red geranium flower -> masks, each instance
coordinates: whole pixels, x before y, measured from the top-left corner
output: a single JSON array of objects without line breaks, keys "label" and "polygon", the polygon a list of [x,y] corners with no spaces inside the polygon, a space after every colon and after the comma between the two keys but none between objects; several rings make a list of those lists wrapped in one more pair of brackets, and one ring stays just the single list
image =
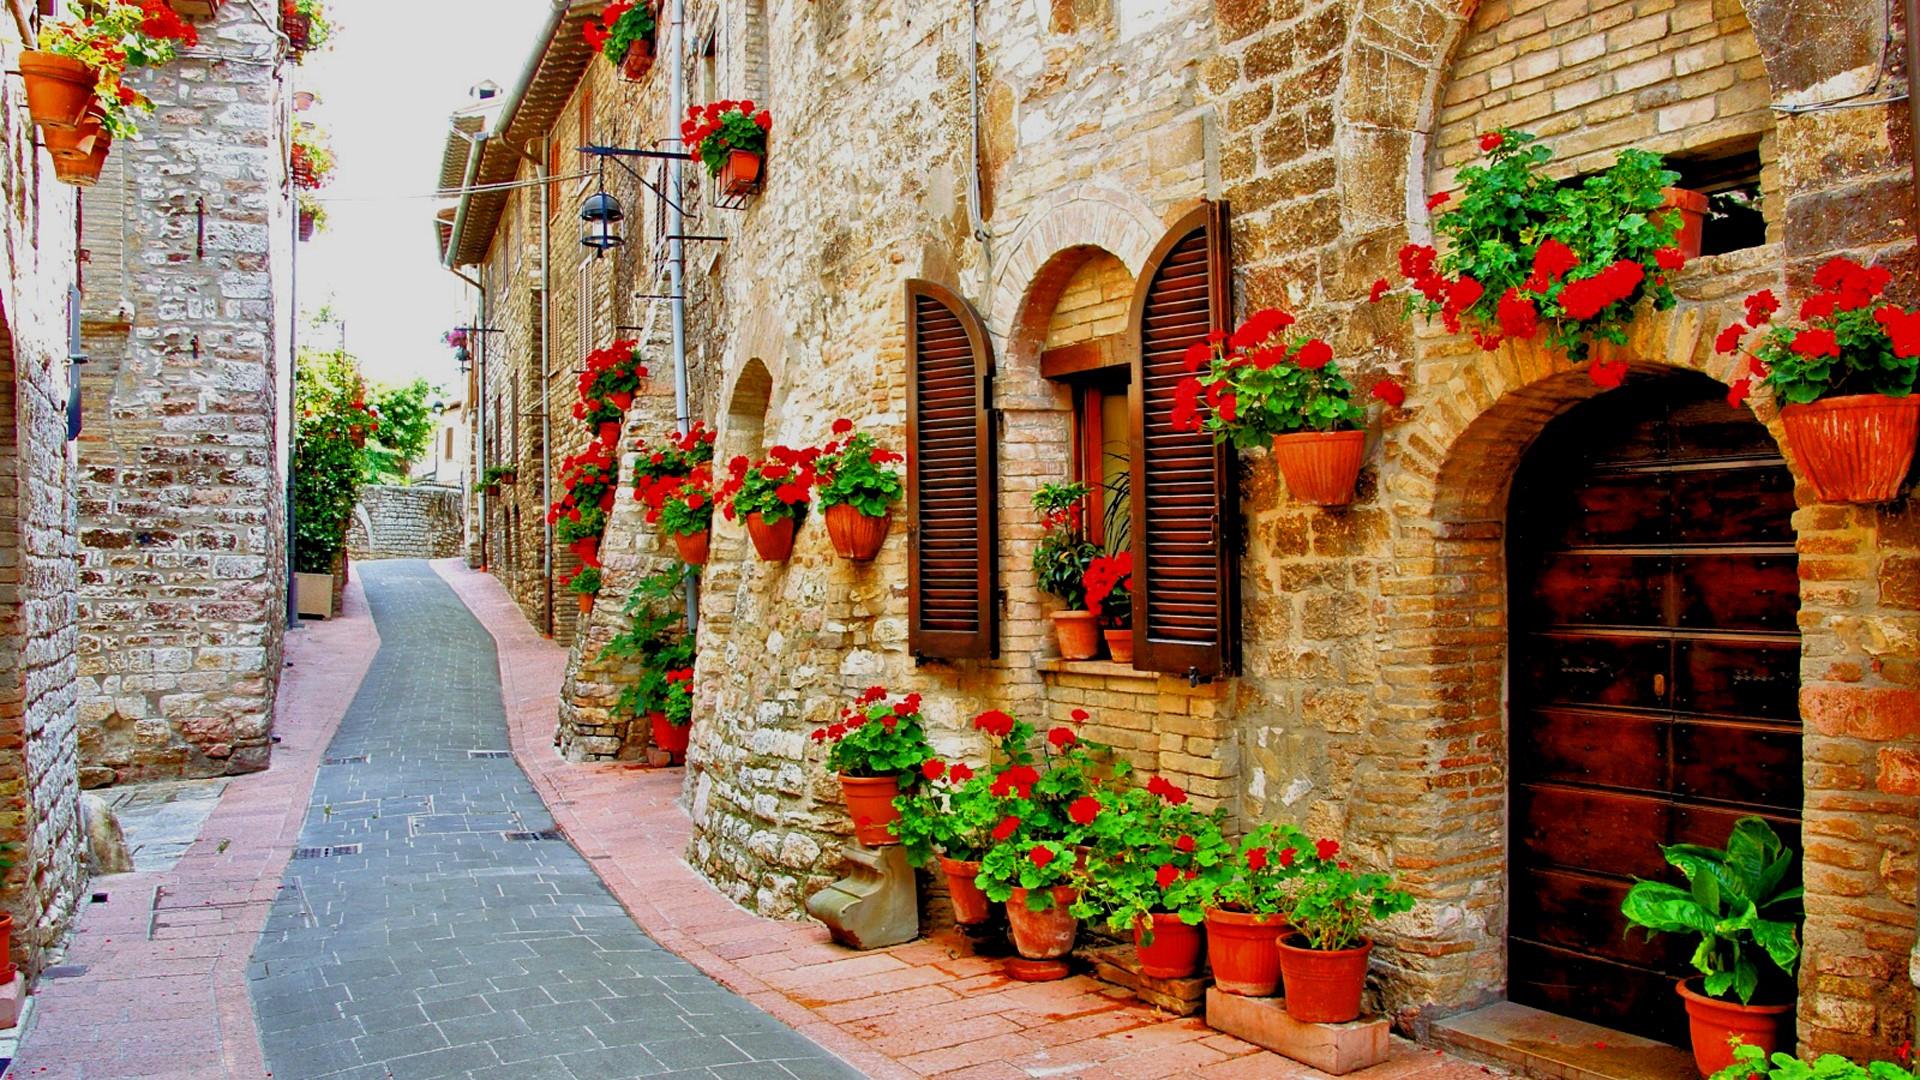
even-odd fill
[{"label": "red geranium flower", "polygon": [[1084,709],[1080,708],[1076,708],[1071,711],[1070,717],[1074,723],[1084,723],[1090,718],[1090,714]]},{"label": "red geranium flower", "polygon": [[1374,399],[1382,401],[1390,407],[1397,408],[1402,406],[1406,399],[1406,390],[1397,382],[1390,379],[1383,379],[1376,382],[1371,389],[1370,394]]},{"label": "red geranium flower", "polygon": [[1379,302],[1386,293],[1391,290],[1391,285],[1387,279],[1383,277],[1376,280],[1372,285],[1369,298],[1371,302]]},{"label": "red geranium flower", "polygon": [[1170,864],[1164,864],[1156,871],[1156,883],[1160,888],[1165,889],[1180,878],[1180,871]]},{"label": "red geranium flower", "polygon": [[1077,741],[1077,737],[1071,729],[1066,727],[1055,727],[1049,731],[1047,738],[1049,743],[1056,749],[1065,749],[1074,745]]},{"label": "red geranium flower", "polygon": [[963,784],[972,779],[975,774],[971,767],[963,763],[956,763],[949,768],[947,775],[949,782],[956,786]]},{"label": "red geranium flower", "polygon": [[996,842],[1003,842],[1010,838],[1020,827],[1021,821],[1017,816],[1007,815],[994,828],[991,835]]},{"label": "red geranium flower", "polygon": [[1340,851],[1340,845],[1336,840],[1322,838],[1315,843],[1317,857],[1323,861],[1332,859]]},{"label": "red geranium flower", "polygon": [[1779,307],[1779,302],[1771,290],[1762,290],[1747,297],[1744,302],[1746,310],[1746,320],[1749,326],[1756,327],[1769,320]]},{"label": "red geranium flower", "polygon": [[1056,857],[1054,852],[1049,848],[1037,844],[1029,852],[1029,859],[1036,868],[1044,870]]},{"label": "red geranium flower", "polygon": [[1430,213],[1436,210],[1447,202],[1451,198],[1450,193],[1445,192],[1441,192],[1430,196],[1426,202],[1426,208]]},{"label": "red geranium flower", "polygon": [[945,763],[937,759],[930,759],[922,764],[921,771],[924,777],[930,780],[938,780],[946,773],[947,769]]},{"label": "red geranium flower", "polygon": [[1802,357],[1813,358],[1822,356],[1835,357],[1840,356],[1840,348],[1834,331],[1814,328],[1801,330],[1796,333],[1791,343],[1791,350]]},{"label": "red geranium flower", "polygon": [[1628,371],[1628,364],[1624,361],[1609,362],[1595,361],[1589,365],[1589,373],[1592,380],[1598,386],[1609,389],[1616,388],[1621,385]]},{"label": "red geranium flower", "polygon": [[1730,384],[1726,400],[1730,407],[1738,408],[1742,405],[1749,395],[1751,388],[1751,380],[1747,378],[1741,378]]},{"label": "red geranium flower", "polygon": [[1669,271],[1678,271],[1683,267],[1686,260],[1684,255],[1678,248],[1666,247],[1657,250],[1654,254],[1656,263],[1661,269]]},{"label": "red geranium flower", "polygon": [[1580,264],[1580,258],[1571,247],[1558,239],[1548,238],[1542,242],[1536,250],[1533,260],[1533,271],[1548,281],[1556,280]]},{"label": "red geranium flower", "polygon": [[1253,871],[1258,871],[1263,869],[1269,864],[1268,849],[1264,847],[1257,847],[1246,853],[1246,861],[1248,868]]},{"label": "red geranium flower", "polygon": [[1005,738],[1010,734],[1014,725],[1013,717],[1000,710],[991,710],[978,715],[973,722],[975,728],[986,732],[998,738]]},{"label": "red geranium flower", "polygon": [[1737,351],[1744,336],[1747,327],[1741,323],[1736,322],[1725,327],[1716,338],[1715,345],[1716,351],[1723,354],[1730,354]]},{"label": "red geranium flower", "polygon": [[1505,135],[1500,132],[1490,132],[1482,135],[1479,140],[1479,147],[1483,153],[1491,153],[1501,147],[1505,141]]},{"label": "red geranium flower", "polygon": [[1069,817],[1075,823],[1083,826],[1091,824],[1098,816],[1102,806],[1096,797],[1089,795],[1075,800],[1069,807]]}]

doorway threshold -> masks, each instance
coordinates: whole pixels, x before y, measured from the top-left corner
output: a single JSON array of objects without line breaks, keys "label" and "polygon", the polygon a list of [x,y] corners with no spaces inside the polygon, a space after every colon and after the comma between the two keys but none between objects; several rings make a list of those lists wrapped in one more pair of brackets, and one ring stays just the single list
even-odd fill
[{"label": "doorway threshold", "polygon": [[1437,1044],[1475,1058],[1516,1068],[1526,1075],[1551,1080],[1698,1080],[1699,1074],[1689,1050],[1514,1003],[1502,1002],[1432,1023],[1431,1038]]}]

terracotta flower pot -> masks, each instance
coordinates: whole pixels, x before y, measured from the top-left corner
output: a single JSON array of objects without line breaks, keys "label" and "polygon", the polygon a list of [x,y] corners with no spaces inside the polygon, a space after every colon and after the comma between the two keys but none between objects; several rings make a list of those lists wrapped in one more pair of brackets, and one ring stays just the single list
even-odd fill
[{"label": "terracotta flower pot", "polygon": [[1708,997],[1700,989],[1701,979],[1679,981],[1675,986],[1686,1005],[1695,1060],[1703,1077],[1712,1075],[1732,1064],[1734,1059],[1728,1038],[1738,1034],[1746,1044],[1759,1047],[1769,1056],[1778,1048],[1781,1019],[1794,1011],[1794,1005],[1742,1005],[1736,1000],[1725,1000]]},{"label": "terracotta flower pot", "polygon": [[282,30],[288,40],[289,48],[296,60],[310,48],[311,24],[309,16],[295,11],[283,11]]},{"label": "terracotta flower pot", "polygon": [[317,220],[311,212],[302,209],[298,214],[297,235],[302,242],[311,241],[316,232],[317,228]]},{"label": "terracotta flower pot", "polygon": [[656,712],[649,715],[653,747],[669,754],[675,760],[680,760],[684,755],[688,746],[691,724],[677,726],[671,723],[665,713]]},{"label": "terracotta flower pot", "polygon": [[629,81],[643,81],[651,71],[654,65],[656,53],[654,41],[650,38],[635,41],[631,44],[622,64],[622,75]]},{"label": "terracotta flower pot", "polygon": [[674,534],[673,539],[679,554],[681,561],[691,566],[704,566],[707,562],[710,552],[710,530],[701,530],[700,532],[688,535]]},{"label": "terracotta flower pot", "polygon": [[1119,664],[1131,664],[1135,658],[1133,630],[1129,629],[1102,629],[1102,637],[1106,643],[1109,654],[1113,662]]},{"label": "terracotta flower pot", "polygon": [[1067,886],[1057,886],[1052,889],[1052,904],[1044,911],[1032,911],[1028,905],[1029,889],[1015,887],[1005,906],[1014,945],[1020,956],[1030,960],[1054,960],[1067,956],[1072,950],[1077,935],[1078,919],[1068,910],[1077,897],[1077,890]]},{"label": "terracotta flower pot", "polygon": [[841,557],[857,562],[869,562],[877,556],[889,532],[891,519],[890,513],[877,516],[866,515],[850,504],[841,504],[826,508],[825,519],[830,539],[836,551]]},{"label": "terracotta flower pot", "polygon": [[796,521],[792,516],[769,524],[760,513],[756,512],[748,515],[747,522],[748,531],[760,559],[769,562],[783,562],[791,557],[793,547]]},{"label": "terracotta flower pot", "polygon": [[500,493],[500,485],[496,483],[486,485],[484,492],[489,499],[498,498]]},{"label": "terracotta flower pot", "polygon": [[722,191],[730,196],[749,193],[757,188],[762,173],[762,157],[758,154],[741,150],[730,150],[718,179]]},{"label": "terracotta flower pot", "polygon": [[1207,953],[1216,985],[1224,992],[1253,997],[1271,997],[1280,982],[1279,936],[1288,929],[1284,917],[1277,915],[1257,915],[1210,908],[1206,914],[1206,935]]},{"label": "terracotta flower pot", "polygon": [[1274,437],[1274,458],[1290,493],[1296,501],[1319,506],[1344,506],[1352,503],[1365,449],[1365,433],[1360,431],[1302,432]]},{"label": "terracotta flower pot", "polygon": [[1177,979],[1190,977],[1197,971],[1203,935],[1198,926],[1188,925],[1175,914],[1155,913],[1151,916],[1152,942],[1142,942],[1146,936],[1145,927],[1136,925],[1135,933],[1136,950],[1142,972],[1149,977],[1164,979]]},{"label": "terracotta flower pot", "polygon": [[860,843],[870,847],[888,846],[898,843],[889,826],[898,819],[898,812],[893,803],[899,794],[899,778],[895,776],[869,778],[840,774],[839,778],[849,813],[854,820],[856,837]]},{"label": "terracotta flower pot", "polygon": [[13,980],[16,974],[16,966],[11,960],[11,939],[13,920],[10,913],[0,913],[0,987]]},{"label": "terracotta flower pot", "polygon": [[585,616],[590,614],[594,608],[596,599],[595,594],[580,593],[576,595],[578,603],[578,610],[580,615]]},{"label": "terracotta flower pot", "polygon": [[97,182],[111,147],[112,137],[97,118],[91,117],[79,126],[71,128],[45,128],[42,132],[43,141],[52,158],[57,179],[72,186],[89,187]]},{"label": "terracotta flower pot", "polygon": [[1898,498],[1913,458],[1920,421],[1920,393],[1903,398],[1869,394],[1836,397],[1782,407],[1780,415],[1790,444],[1820,499],[1825,502],[1878,503]]},{"label": "terracotta flower pot", "polygon": [[19,67],[25,86],[28,108],[34,122],[47,129],[70,128],[81,124],[94,102],[98,73],[91,67],[71,57],[40,50],[29,50],[20,54]]},{"label": "terracotta flower pot", "polygon": [[941,856],[939,861],[947,880],[956,923],[963,925],[975,925],[985,922],[990,916],[990,901],[976,883],[981,864],[977,861],[954,860]]},{"label": "terracotta flower pot", "polygon": [[587,566],[598,566],[597,558],[600,540],[594,536],[587,536],[575,540],[571,545],[571,549]]},{"label": "terracotta flower pot", "polygon": [[1677,211],[1680,221],[1675,245],[1687,259],[1697,258],[1701,255],[1704,223],[1709,209],[1709,200],[1704,194],[1687,189],[1671,187],[1662,189],[1665,200],[1663,207]]},{"label": "terracotta flower pot", "polygon": [[1092,660],[1099,655],[1100,636],[1097,615],[1087,611],[1053,612],[1052,618],[1062,658],[1068,660]]},{"label": "terracotta flower pot", "polygon": [[1342,950],[1317,950],[1306,947],[1304,937],[1280,935],[1277,940],[1287,1011],[1293,1019],[1307,1023],[1345,1023],[1359,1017],[1372,942],[1366,939],[1360,947]]},{"label": "terracotta flower pot", "polygon": [[598,441],[604,444],[613,445],[618,443],[621,433],[622,424],[618,421],[608,421],[600,424],[598,428]]},{"label": "terracotta flower pot", "polygon": [[291,162],[291,175],[295,185],[302,188],[311,189],[318,186],[318,177],[311,162],[296,153]]}]

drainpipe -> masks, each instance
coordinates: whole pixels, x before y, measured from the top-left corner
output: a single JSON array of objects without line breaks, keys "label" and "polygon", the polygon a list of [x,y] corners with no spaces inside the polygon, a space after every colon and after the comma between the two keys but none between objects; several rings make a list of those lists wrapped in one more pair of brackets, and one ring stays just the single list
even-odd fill
[{"label": "drainpipe", "polygon": [[[669,245],[670,304],[677,430],[684,436],[690,429],[691,419],[689,383],[686,349],[685,244],[683,171],[684,156],[677,155],[668,161],[668,189],[672,195],[667,201]],[[677,149],[682,149],[678,125],[684,114],[685,0],[672,0],[670,99],[667,121],[669,142]],[[698,579],[690,574],[685,581],[685,619],[689,635],[697,631],[698,611]]]},{"label": "drainpipe", "polygon": [[970,180],[968,208],[973,236],[985,247],[992,236],[982,214],[983,201],[981,171],[981,126],[979,73],[980,51],[979,20],[979,0],[972,0],[970,14],[970,113],[971,143]]},{"label": "drainpipe", "polygon": [[550,388],[552,327],[551,312],[552,303],[550,205],[551,177],[549,167],[551,135],[541,140],[541,157],[535,166],[539,184],[541,263],[541,334],[539,343],[541,376],[542,507],[540,517],[543,524],[543,599],[545,634],[551,639],[556,633],[554,580],[554,560],[555,526],[549,519],[549,510],[553,504]]},{"label": "drainpipe", "polygon": [[[478,523],[480,566],[488,567],[487,506],[484,486],[475,491],[474,479],[485,469],[487,448],[485,425],[486,368],[485,353],[487,340],[491,335],[483,331],[475,335],[479,340],[470,351],[476,372],[474,400],[468,403],[469,422],[475,425],[475,461],[460,481],[473,495]],[[483,328],[491,326],[487,286],[479,280],[455,269],[450,272],[477,292],[479,300],[478,327]]]},{"label": "drainpipe", "polygon": [[1911,215],[1911,223],[1915,231],[1916,244],[1920,246],[1920,93],[1915,92],[1920,89],[1920,0],[1904,0],[1905,46],[1905,63],[1908,79],[1907,100],[1910,124],[1910,150],[1916,212]]}]

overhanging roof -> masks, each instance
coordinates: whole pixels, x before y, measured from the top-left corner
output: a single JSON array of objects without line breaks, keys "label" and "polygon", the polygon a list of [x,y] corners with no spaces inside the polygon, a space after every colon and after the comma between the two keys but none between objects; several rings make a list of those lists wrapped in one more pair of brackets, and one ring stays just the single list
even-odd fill
[{"label": "overhanging roof", "polygon": [[[604,8],[604,0],[556,0],[556,17],[551,19],[520,80],[479,147],[479,159],[472,185],[477,188],[513,182],[530,146],[546,135],[559,119],[595,55],[584,39],[583,26]],[[465,195],[454,225],[447,229],[441,247],[442,263],[451,266],[471,265],[484,260],[512,191],[498,189]],[[469,139],[462,135],[456,118],[442,159],[440,183],[442,191],[458,191],[467,175]]]}]

